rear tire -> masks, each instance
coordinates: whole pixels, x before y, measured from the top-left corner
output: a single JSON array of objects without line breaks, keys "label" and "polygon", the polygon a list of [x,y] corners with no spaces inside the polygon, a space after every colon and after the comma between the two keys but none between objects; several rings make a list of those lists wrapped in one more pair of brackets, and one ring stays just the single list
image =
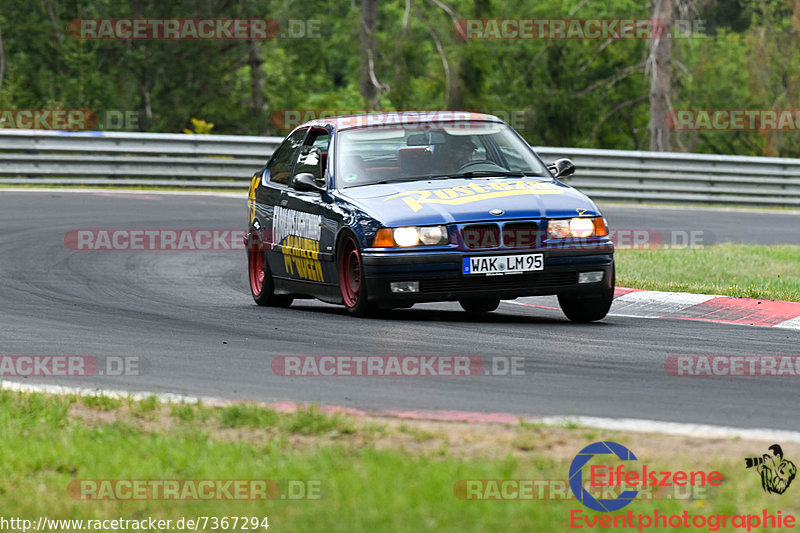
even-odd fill
[{"label": "rear tire", "polygon": [[494,311],[498,308],[500,301],[499,299],[485,298],[487,299],[465,299],[458,301],[463,310],[471,314],[483,314]]},{"label": "rear tire", "polygon": [[579,295],[558,295],[558,300],[562,310],[568,319],[574,322],[584,323],[596,321],[603,319],[608,313],[614,298],[615,276],[615,268],[612,267],[611,287],[604,289],[601,293],[587,296]]},{"label": "rear tire", "polygon": [[367,317],[375,313],[375,306],[368,301],[367,291],[363,265],[357,241],[351,234],[346,234],[341,238],[338,250],[337,261],[340,289],[345,307],[349,314],[356,317]]},{"label": "rear tire", "polygon": [[281,307],[289,307],[294,299],[286,296],[274,294],[274,283],[266,258],[266,251],[257,236],[251,235],[248,241],[248,264],[249,284],[254,301],[260,306]]}]

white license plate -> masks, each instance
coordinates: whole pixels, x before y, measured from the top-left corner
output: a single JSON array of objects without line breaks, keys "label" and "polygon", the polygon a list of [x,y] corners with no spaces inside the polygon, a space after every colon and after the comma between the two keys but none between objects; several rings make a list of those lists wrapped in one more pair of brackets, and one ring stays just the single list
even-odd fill
[{"label": "white license plate", "polygon": [[522,272],[543,270],[543,254],[520,254],[522,255],[488,256],[464,257],[462,264],[462,273],[466,275],[473,274],[512,274]]}]

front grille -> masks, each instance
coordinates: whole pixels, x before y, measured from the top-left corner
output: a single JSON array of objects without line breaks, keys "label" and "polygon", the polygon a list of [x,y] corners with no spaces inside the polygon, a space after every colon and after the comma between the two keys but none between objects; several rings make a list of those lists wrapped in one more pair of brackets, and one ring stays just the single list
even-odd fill
[{"label": "front grille", "polygon": [[508,248],[531,249],[538,248],[540,243],[540,233],[539,224],[535,222],[520,222],[504,224],[502,232],[503,246]]},{"label": "front grille", "polygon": [[464,227],[461,231],[462,238],[466,247],[473,250],[499,248],[501,243],[500,238],[500,230],[498,224],[477,224]]},{"label": "front grille", "polygon": [[434,293],[514,289],[534,289],[569,286],[577,284],[578,273],[574,271],[564,271],[562,272],[543,272],[497,276],[468,276],[456,278],[430,279],[424,279],[420,281],[420,293]]}]

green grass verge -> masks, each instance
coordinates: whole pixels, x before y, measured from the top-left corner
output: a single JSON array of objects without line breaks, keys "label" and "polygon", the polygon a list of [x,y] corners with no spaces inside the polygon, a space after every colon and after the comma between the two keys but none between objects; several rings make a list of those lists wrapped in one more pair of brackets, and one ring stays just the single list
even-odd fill
[{"label": "green grass verge", "polygon": [[[191,404],[163,406],[153,399],[142,401],[61,397],[0,391],[0,504],[6,517],[76,519],[148,518],[167,519],[202,516],[269,516],[270,531],[378,532],[411,531],[568,531],[571,508],[595,515],[574,501],[463,501],[454,495],[453,484],[462,479],[567,479],[570,459],[554,459],[553,448],[567,444],[571,454],[592,441],[613,437],[635,449],[635,437],[576,428],[562,428],[558,439],[547,433],[555,430],[529,424],[503,429],[516,432],[511,442],[496,443],[484,454],[453,454],[454,442],[405,421],[397,428],[310,409],[292,414],[251,405],[210,408]],[[263,479],[318,481],[322,499],[255,501],[85,501],[73,499],[66,490],[71,481],[83,479]],[[785,513],[797,509],[796,498],[763,494],[757,475],[743,469],[740,457],[721,459],[712,453],[681,462],[647,461],[648,468],[721,471],[724,485],[709,489],[708,497],[683,500],[666,499],[633,502],[624,512],[647,513],[657,509],[663,513],[737,513],[780,509]],[[483,438],[492,438],[495,431],[484,428]]]},{"label": "green grass verge", "polygon": [[701,248],[645,250],[620,250],[615,253],[617,286],[652,290],[714,294],[741,297],[777,300],[800,301],[800,246],[770,246],[731,244],[722,244],[714,246]]}]

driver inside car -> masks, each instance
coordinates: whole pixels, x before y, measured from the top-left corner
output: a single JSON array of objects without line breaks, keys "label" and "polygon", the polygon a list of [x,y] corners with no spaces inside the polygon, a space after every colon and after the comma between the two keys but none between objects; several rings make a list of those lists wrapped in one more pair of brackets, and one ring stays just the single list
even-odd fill
[{"label": "driver inside car", "polygon": [[447,172],[457,172],[465,165],[471,161],[477,148],[473,141],[467,137],[451,137],[442,145],[443,150],[444,166]]}]

